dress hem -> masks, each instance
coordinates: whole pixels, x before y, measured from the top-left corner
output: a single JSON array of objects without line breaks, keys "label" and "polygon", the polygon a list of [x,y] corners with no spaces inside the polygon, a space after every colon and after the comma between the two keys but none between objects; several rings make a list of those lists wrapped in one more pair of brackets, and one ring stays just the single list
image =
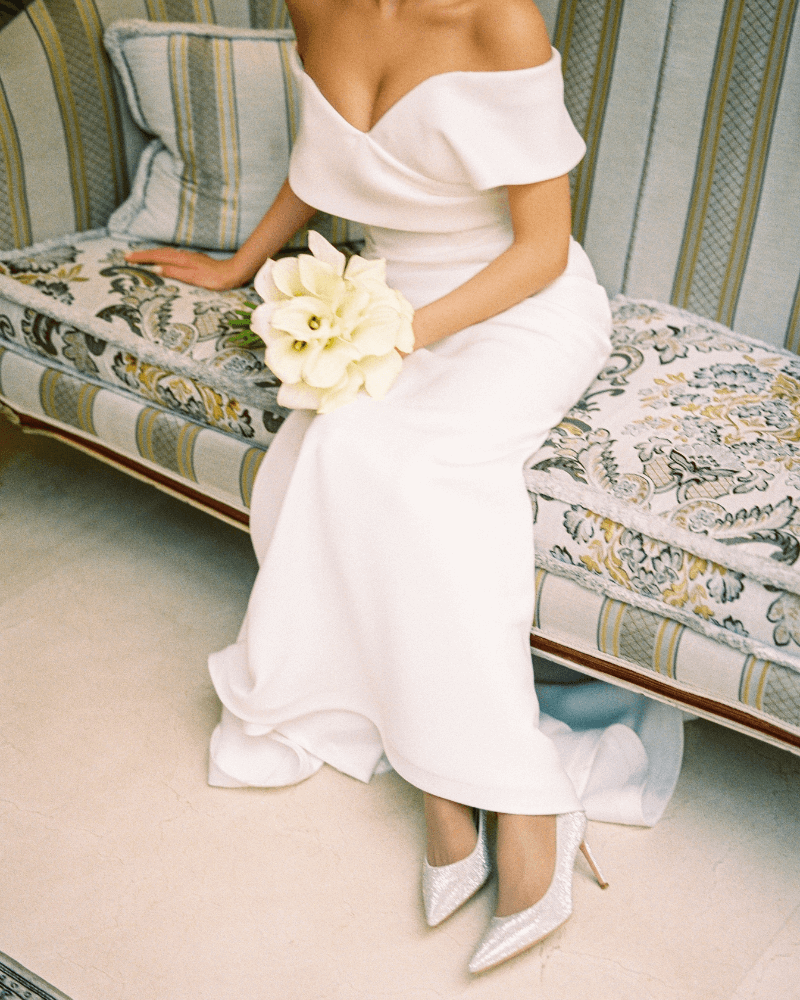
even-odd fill
[{"label": "dress hem", "polygon": [[[467,783],[457,781],[419,769],[394,751],[392,747],[384,744],[384,753],[394,770],[407,782],[420,790],[454,802],[491,812],[525,815],[555,815],[563,812],[582,811],[583,807],[575,794],[554,795],[553,800],[547,808],[542,808],[542,790],[518,790],[488,789]],[[537,801],[526,804],[519,803],[523,796],[532,796]]]}]

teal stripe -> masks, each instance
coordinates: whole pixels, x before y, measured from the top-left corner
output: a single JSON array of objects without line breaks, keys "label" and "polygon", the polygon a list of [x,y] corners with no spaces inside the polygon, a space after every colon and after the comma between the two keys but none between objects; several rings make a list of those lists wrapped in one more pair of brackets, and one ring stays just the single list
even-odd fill
[{"label": "teal stripe", "polygon": [[799,0],[737,0],[726,5],[719,38],[696,169],[694,187],[671,297],[673,303],[729,324],[733,323],[762,189],[780,85],[783,78],[790,36]]},{"label": "teal stripe", "polygon": [[[573,233],[580,242],[584,239],[588,222],[590,203],[601,143],[602,130],[609,98],[613,68],[621,29],[624,0],[568,0],[560,6],[555,33],[555,47],[561,51],[565,83],[565,102],[572,118],[587,143],[587,154],[572,174],[573,210]],[[591,84],[587,87],[587,78],[591,78]]]},{"label": "teal stripe", "polygon": [[32,239],[22,154],[15,123],[12,117],[5,90],[0,79],[0,248],[7,249],[23,248],[31,244]]},{"label": "teal stripe", "polygon": [[786,332],[785,341],[785,346],[796,353],[800,353],[800,277],[795,292],[794,302]]}]

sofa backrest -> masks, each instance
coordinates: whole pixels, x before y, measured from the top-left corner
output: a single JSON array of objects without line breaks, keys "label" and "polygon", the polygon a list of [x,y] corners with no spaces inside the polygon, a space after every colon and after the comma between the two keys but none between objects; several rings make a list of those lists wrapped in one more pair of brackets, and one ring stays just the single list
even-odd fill
[{"label": "sofa backrest", "polygon": [[[574,230],[587,249],[608,291],[669,301],[775,344],[800,349],[800,30],[794,30],[799,0],[538,0],[564,64],[566,98],[572,117],[587,140],[588,154],[573,174]],[[283,0],[35,0],[0,32],[0,248],[20,247],[63,233],[101,226],[125,195],[144,138],[129,119],[101,43],[103,27],[120,18],[221,23],[235,27],[285,27],[289,24]]]},{"label": "sofa backrest", "polygon": [[122,18],[226,24],[233,27],[285,27],[289,20],[282,0],[215,0],[163,0],[34,0],[0,31],[0,166],[0,249],[22,247],[66,233],[102,227],[115,207],[128,195],[131,177],[146,138],[131,120],[101,39],[106,26]]},{"label": "sofa backrest", "polygon": [[540,6],[564,60],[566,100],[575,121],[587,140],[589,152],[573,176],[574,226],[608,291],[671,302],[774,344],[800,351],[800,30],[796,28],[798,0],[560,0],[541,0]]}]

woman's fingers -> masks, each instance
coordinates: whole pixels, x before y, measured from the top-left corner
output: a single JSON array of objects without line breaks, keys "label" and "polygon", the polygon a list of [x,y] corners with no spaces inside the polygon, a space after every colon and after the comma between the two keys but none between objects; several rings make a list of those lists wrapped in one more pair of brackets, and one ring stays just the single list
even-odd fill
[{"label": "woman's fingers", "polygon": [[164,278],[178,280],[185,283],[204,287],[214,290],[223,290],[238,286],[238,282],[232,272],[229,260],[217,260],[205,254],[176,248],[163,247],[155,249],[130,252],[125,255],[125,260],[133,264],[142,264],[151,266],[153,271]]}]

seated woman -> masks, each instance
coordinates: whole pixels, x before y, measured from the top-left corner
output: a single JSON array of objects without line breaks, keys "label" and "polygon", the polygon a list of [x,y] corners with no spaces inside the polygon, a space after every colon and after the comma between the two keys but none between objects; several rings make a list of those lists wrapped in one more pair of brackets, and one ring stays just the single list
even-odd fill
[{"label": "seated woman", "polygon": [[217,289],[241,286],[319,209],[364,224],[368,256],[386,258],[388,281],[414,305],[414,349],[385,399],[365,396],[323,416],[297,410],[287,419],[262,464],[252,497],[252,538],[261,565],[238,642],[210,658],[211,675],[224,708],[211,745],[211,782],[222,785],[282,785],[305,779],[326,762],[364,781],[388,763],[424,793],[427,839],[422,890],[429,923],[441,922],[485,883],[492,867],[486,840],[485,811],[497,812],[498,909],[469,967],[478,973],[535,944],[570,916],[572,868],[586,827],[585,813],[552,741],[540,730],[529,643],[534,598],[533,527],[522,465],[584,391],[611,352],[609,303],[584,252],[570,236],[569,173],[586,150],[565,109],[559,54],[551,48],[541,15],[531,0],[287,0],[298,38],[294,70],[302,101],[302,118],[286,182],[269,211],[238,253],[226,260],[170,249],[133,253],[129,260],[156,264],[164,276]]}]

